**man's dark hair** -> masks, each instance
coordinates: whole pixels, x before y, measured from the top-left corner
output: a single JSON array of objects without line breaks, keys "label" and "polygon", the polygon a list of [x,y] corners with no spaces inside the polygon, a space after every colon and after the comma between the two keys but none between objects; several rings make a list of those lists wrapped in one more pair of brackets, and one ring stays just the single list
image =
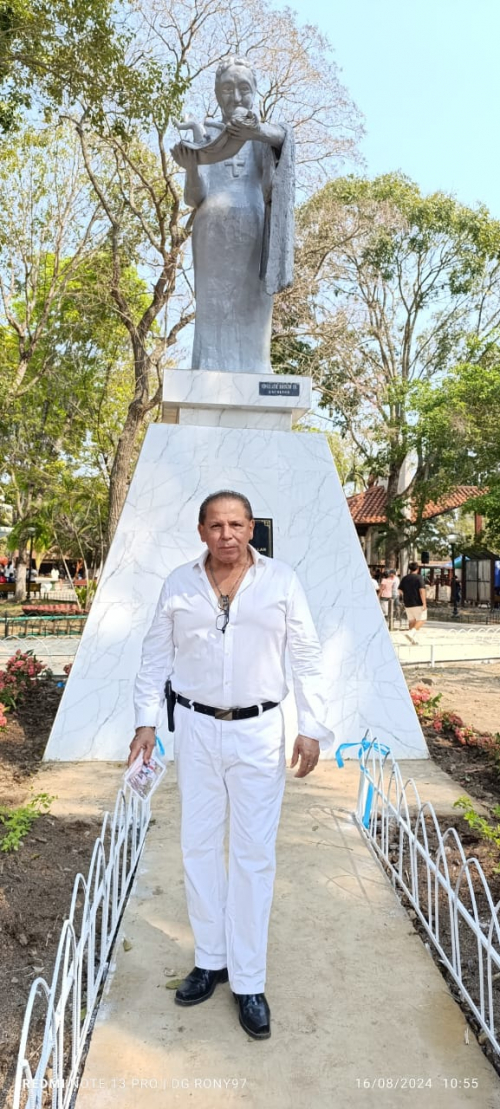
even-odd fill
[{"label": "man's dark hair", "polygon": [[410,562],[409,565],[409,571],[412,572],[418,571],[419,567],[418,563],[416,562]]},{"label": "man's dark hair", "polygon": [[204,524],[205,522],[207,509],[210,504],[222,499],[234,499],[240,501],[244,507],[246,516],[250,520],[254,519],[251,505],[247,497],[241,493],[230,490],[219,490],[218,492],[211,494],[205,498],[200,507],[199,511],[198,524]]}]

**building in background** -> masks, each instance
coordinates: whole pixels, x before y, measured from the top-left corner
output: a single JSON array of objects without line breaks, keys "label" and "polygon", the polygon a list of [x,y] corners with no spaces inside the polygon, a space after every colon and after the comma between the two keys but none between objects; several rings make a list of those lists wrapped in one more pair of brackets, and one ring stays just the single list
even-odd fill
[{"label": "building in background", "polygon": [[[372,483],[364,492],[354,494],[347,499],[352,518],[364,552],[366,560],[370,567],[382,566],[384,561],[383,550],[384,544],[383,529],[387,519],[386,513],[387,493],[385,485]],[[423,514],[423,520],[426,521],[454,511],[460,508],[470,500],[481,495],[481,490],[474,486],[460,485],[437,501],[430,501],[426,504]],[[407,562],[413,557],[419,560],[418,551],[407,550],[400,570],[405,570]],[[409,504],[408,521],[411,525],[416,521],[417,513]]]}]

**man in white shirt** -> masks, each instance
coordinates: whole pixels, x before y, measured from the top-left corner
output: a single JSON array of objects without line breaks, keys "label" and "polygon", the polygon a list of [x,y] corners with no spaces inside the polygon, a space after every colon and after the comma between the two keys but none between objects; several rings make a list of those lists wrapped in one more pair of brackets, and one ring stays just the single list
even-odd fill
[{"label": "man in white shirt", "polygon": [[[306,777],[317,764],[321,745],[330,747],[333,737],[327,725],[321,650],[305,595],[295,572],[285,563],[259,555],[250,545],[255,523],[247,497],[229,490],[208,496],[200,508],[198,533],[208,548],[199,558],[174,570],[165,581],[151,626],[144,640],[141,665],[135,684],[136,734],[130,746],[129,764],[142,750],[144,759],[150,758],[163,705],[165,684],[169,677],[176,695],[174,751],[181,799],[181,838],[188,910],[195,941],[195,967],[175,992],[178,1005],[194,1005],[211,997],[218,982],[229,982],[239,1006],[240,1024],[254,1039],[270,1037],[270,1009],[264,994],[268,928],[275,872],[275,843],[285,782],[284,722],[280,703],[286,695],[285,647],[290,659],[299,725],[290,766],[299,765],[296,777]],[[229,873],[225,870],[224,837],[229,803]]]}]

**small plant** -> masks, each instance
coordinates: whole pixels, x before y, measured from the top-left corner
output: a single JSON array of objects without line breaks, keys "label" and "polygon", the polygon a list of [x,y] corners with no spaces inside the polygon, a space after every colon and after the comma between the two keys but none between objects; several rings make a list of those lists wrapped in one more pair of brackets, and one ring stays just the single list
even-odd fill
[{"label": "small plant", "polygon": [[88,611],[94,598],[97,587],[97,582],[92,581],[83,586],[79,586],[75,585],[75,592],[81,606],[84,611]]},{"label": "small plant", "polygon": [[441,694],[437,694],[433,697],[428,687],[424,683],[419,683],[410,690],[410,695],[419,718],[426,722],[431,722],[436,717],[438,708],[441,698]]},{"label": "small plant", "polygon": [[46,793],[39,793],[26,805],[10,810],[4,807],[0,807],[0,822],[8,830],[3,837],[0,848],[1,852],[8,852],[17,851],[22,842],[39,816],[49,811],[51,803],[55,798]]},{"label": "small plant", "polygon": [[[479,833],[482,838],[494,844],[497,849],[500,849],[500,822],[494,825],[476,811],[468,797],[461,796],[454,803],[454,807],[462,809],[464,818],[471,829]],[[492,810],[492,814],[500,821],[500,805],[496,805]],[[493,868],[493,873],[500,873],[500,863]]]},{"label": "small plant", "polygon": [[38,682],[51,676],[51,670],[42,662],[38,660],[32,651],[24,651],[19,650],[7,661],[5,670],[0,670],[0,694],[5,707],[13,709]]}]

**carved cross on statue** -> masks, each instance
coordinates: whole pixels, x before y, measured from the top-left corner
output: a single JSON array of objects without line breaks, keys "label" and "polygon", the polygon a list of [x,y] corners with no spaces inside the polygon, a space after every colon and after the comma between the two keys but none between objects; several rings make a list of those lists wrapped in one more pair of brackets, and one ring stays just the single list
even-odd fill
[{"label": "carved cross on statue", "polygon": [[235,157],[229,160],[224,162],[225,167],[231,168],[232,172],[232,177],[237,178],[241,176],[239,172],[238,173],[239,168],[243,169],[246,163],[244,158],[240,156],[236,155]]}]

